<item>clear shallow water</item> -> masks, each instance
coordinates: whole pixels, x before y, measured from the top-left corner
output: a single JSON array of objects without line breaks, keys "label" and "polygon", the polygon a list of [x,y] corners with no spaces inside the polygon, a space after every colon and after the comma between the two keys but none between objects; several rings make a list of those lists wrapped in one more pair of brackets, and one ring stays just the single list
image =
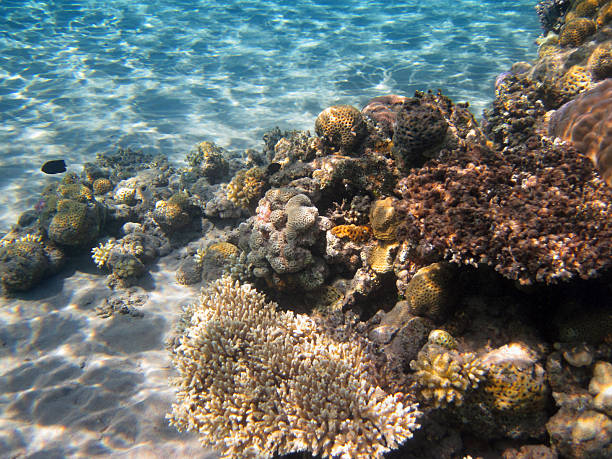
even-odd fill
[{"label": "clear shallow water", "polygon": [[210,140],[230,149],[260,147],[261,134],[277,125],[284,129],[313,129],[314,119],[321,110],[334,103],[348,103],[360,107],[371,97],[393,92],[411,96],[415,89],[440,88],[456,101],[468,100],[477,116],[492,98],[494,77],[515,61],[533,58],[539,27],[533,1],[461,1],[333,1],[295,0],[289,7],[280,1],[187,1],[153,0],[138,2],[124,0],[54,1],[1,0],[0,5],[0,211],[0,231],[7,229],[20,213],[35,202],[40,188],[53,179],[39,172],[40,165],[49,159],[64,158],[78,172],[80,163],[95,158],[96,153],[129,146],[166,154],[175,160],[181,160],[197,141]]}]

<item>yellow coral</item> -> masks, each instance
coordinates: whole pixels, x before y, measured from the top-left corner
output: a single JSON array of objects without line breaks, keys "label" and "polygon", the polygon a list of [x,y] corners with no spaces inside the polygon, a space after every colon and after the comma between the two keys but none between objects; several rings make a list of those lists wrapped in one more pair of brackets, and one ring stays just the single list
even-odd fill
[{"label": "yellow coral", "polygon": [[202,442],[218,449],[225,458],[270,457],[306,450],[323,457],[379,458],[412,436],[412,431],[418,428],[416,406],[403,403],[403,393],[388,394],[375,384],[379,377],[373,364],[357,341],[336,342],[308,316],[278,311],[276,304],[266,302],[265,296],[248,285],[239,285],[226,277],[216,281],[203,292],[198,303],[189,308],[184,322],[187,326],[173,351],[173,361],[180,375],[174,382],[177,388],[177,400],[168,419],[180,431],[191,430],[200,432]]},{"label": "yellow coral", "polygon": [[109,179],[105,178],[99,178],[94,181],[92,185],[94,195],[102,195],[108,192],[112,189],[112,185]]},{"label": "yellow coral", "polygon": [[444,330],[435,329],[431,331],[428,338],[428,342],[442,347],[448,349],[457,349],[458,347],[457,342],[451,334]]},{"label": "yellow coral", "polygon": [[315,122],[315,130],[316,134],[328,140],[333,146],[342,150],[350,149],[360,142],[367,132],[365,121],[360,111],[355,107],[348,105],[335,105],[327,108],[319,114]]},{"label": "yellow coral", "polygon": [[262,168],[254,167],[250,169],[239,171],[227,186],[227,195],[228,199],[240,207],[247,209],[254,205],[263,193],[265,186],[265,172]]},{"label": "yellow coral", "polygon": [[566,23],[560,35],[559,41],[562,46],[571,46],[575,47],[579,46],[585,42],[587,38],[595,32],[596,28],[595,22],[593,20],[585,18],[576,18]]},{"label": "yellow coral", "polygon": [[107,262],[110,255],[111,251],[116,244],[115,240],[110,240],[104,244],[100,243],[97,247],[92,248],[91,252],[92,254],[92,258],[97,267],[101,269],[105,266]]},{"label": "yellow coral", "polygon": [[57,190],[61,197],[74,200],[80,202],[87,202],[92,200],[93,198],[92,190],[86,186],[82,184],[78,183],[72,183],[68,184],[63,184],[58,186]]},{"label": "yellow coral", "polygon": [[382,240],[390,241],[395,239],[398,222],[397,213],[394,206],[395,199],[388,196],[387,198],[378,200],[373,203],[370,210],[370,223],[374,235],[377,239]]},{"label": "yellow coral", "polygon": [[226,242],[218,242],[220,243],[215,243],[209,246],[207,249],[208,252],[212,252],[220,254],[224,258],[228,258],[232,256],[237,256],[240,252],[239,248],[233,244]]},{"label": "yellow coral", "polygon": [[566,101],[589,89],[592,85],[592,79],[589,71],[584,66],[573,65],[557,83],[557,86],[562,96]]},{"label": "yellow coral", "polygon": [[358,243],[362,243],[368,240],[372,235],[371,229],[367,226],[350,224],[348,225],[340,225],[336,226],[331,229],[331,233],[335,236],[339,238],[347,238],[354,242]]},{"label": "yellow coral", "polygon": [[129,205],[133,205],[136,200],[136,191],[134,188],[124,187],[119,187],[114,194],[114,199],[119,203]]},{"label": "yellow coral", "polygon": [[399,245],[397,242],[386,242],[380,241],[368,252],[367,259],[367,263],[373,271],[379,274],[387,273],[393,271],[393,266],[394,256]]}]

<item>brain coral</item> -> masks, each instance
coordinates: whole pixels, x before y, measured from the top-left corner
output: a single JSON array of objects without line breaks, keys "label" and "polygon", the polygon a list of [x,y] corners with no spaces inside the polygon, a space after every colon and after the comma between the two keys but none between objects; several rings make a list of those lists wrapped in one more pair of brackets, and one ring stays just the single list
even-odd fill
[{"label": "brain coral", "polygon": [[563,46],[570,46],[575,47],[579,46],[585,42],[587,38],[595,32],[596,28],[595,22],[593,20],[585,18],[576,18],[566,23],[561,32],[560,37],[560,44]]},{"label": "brain coral", "polygon": [[567,103],[554,113],[550,120],[549,127],[549,135],[559,137],[571,141],[579,151],[589,157],[607,184],[612,187],[612,79],[607,79],[597,85],[592,89],[586,92],[576,99]]},{"label": "brain coral", "polygon": [[448,124],[439,109],[434,105],[416,97],[407,100],[398,113],[393,138],[393,155],[401,168],[419,167],[432,153],[436,153],[436,148],[441,146],[445,138],[448,128]]},{"label": "brain coral", "polygon": [[198,303],[187,310],[186,327],[173,350],[173,361],[180,375],[174,382],[177,389],[177,402],[173,405],[169,420],[179,431],[190,430],[200,432],[202,444],[214,446],[225,458],[270,457],[305,450],[322,457],[379,458],[411,437],[413,431],[419,427],[416,421],[419,414],[415,405],[403,402],[403,393],[388,394],[376,383],[379,378],[373,362],[369,361],[358,338],[337,342],[307,316],[278,311],[275,303],[266,303],[265,296],[248,285],[233,283],[226,277],[215,282],[203,292]]},{"label": "brain coral", "polygon": [[567,101],[590,88],[592,81],[590,72],[584,66],[573,65],[556,84],[562,102]]},{"label": "brain coral", "polygon": [[403,198],[398,206],[402,213],[398,238],[411,244],[430,247],[451,261],[466,264],[486,263],[505,276],[525,284],[537,282],[554,283],[577,275],[583,278],[593,277],[611,264],[612,226],[610,215],[612,208],[612,190],[597,176],[588,160],[567,145],[556,145],[532,135],[514,148],[508,148],[501,154],[477,145],[455,150],[419,169],[415,169],[399,182],[397,190]]},{"label": "brain coral", "polygon": [[349,105],[338,105],[329,107],[319,114],[315,122],[315,130],[316,134],[324,138],[334,147],[345,153],[356,147],[367,134],[367,126],[360,111],[354,107]]}]

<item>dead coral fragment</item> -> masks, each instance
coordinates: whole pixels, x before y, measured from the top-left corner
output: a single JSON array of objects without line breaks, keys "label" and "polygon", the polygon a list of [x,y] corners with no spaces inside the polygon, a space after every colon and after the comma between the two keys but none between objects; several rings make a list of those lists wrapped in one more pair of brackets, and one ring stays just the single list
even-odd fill
[{"label": "dead coral fragment", "polygon": [[274,303],[267,303],[264,296],[248,285],[233,284],[228,277],[216,281],[202,294],[200,301],[186,312],[190,315],[187,327],[177,341],[173,359],[180,375],[175,381],[178,401],[173,405],[169,422],[180,430],[200,431],[202,443],[218,448],[224,457],[241,458],[249,457],[270,458],[274,455],[305,451],[324,457],[363,458],[380,457],[412,436],[418,413],[415,405],[403,404],[401,394],[388,394],[375,384],[377,378],[373,364],[367,359],[361,346],[354,339],[343,343],[335,342],[308,317],[287,312],[278,312]]}]

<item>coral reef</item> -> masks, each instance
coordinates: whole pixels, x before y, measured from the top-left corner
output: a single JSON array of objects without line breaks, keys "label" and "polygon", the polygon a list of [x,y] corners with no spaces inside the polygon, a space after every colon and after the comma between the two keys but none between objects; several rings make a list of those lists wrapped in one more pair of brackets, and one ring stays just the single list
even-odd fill
[{"label": "coral reef", "polygon": [[48,232],[49,239],[59,244],[67,246],[83,246],[88,244],[98,236],[102,224],[103,216],[103,209],[94,201],[86,202],[70,199],[61,199],[57,201],[56,212],[49,223]]},{"label": "coral reef", "polygon": [[608,79],[596,85],[592,90],[586,92],[579,97],[563,106],[552,115],[549,125],[549,135],[559,137],[571,141],[579,151],[589,157],[607,184],[612,187],[612,132],[610,128],[612,124],[612,79]]},{"label": "coral reef", "polygon": [[354,107],[349,105],[335,105],[327,108],[319,114],[315,122],[315,133],[343,154],[350,154],[359,144],[367,134],[367,127],[363,117],[360,111]]},{"label": "coral reef", "polygon": [[102,195],[112,190],[113,186],[109,179],[105,178],[98,178],[92,182],[92,187],[94,195]]},{"label": "coral reef", "polygon": [[407,440],[417,428],[418,412],[415,405],[403,401],[402,393],[388,394],[376,385],[376,371],[358,341],[336,342],[306,316],[277,311],[275,304],[266,302],[263,295],[247,285],[233,284],[227,277],[213,283],[202,295],[199,302],[188,311],[190,319],[173,352],[173,359],[180,376],[175,380],[177,399],[169,416],[170,422],[180,430],[194,430],[199,432],[203,443],[217,447],[225,457],[265,457],[305,450],[322,457],[342,457],[365,458],[378,457]]},{"label": "coral reef", "polygon": [[166,232],[172,232],[186,227],[191,221],[191,216],[189,212],[190,205],[187,196],[182,193],[176,193],[167,200],[161,200],[156,202],[152,215],[157,224]]},{"label": "coral reef", "polygon": [[399,244],[395,242],[383,241],[378,241],[375,245],[371,246],[364,252],[366,265],[370,267],[376,274],[384,274],[393,271],[393,261],[398,249]]}]

